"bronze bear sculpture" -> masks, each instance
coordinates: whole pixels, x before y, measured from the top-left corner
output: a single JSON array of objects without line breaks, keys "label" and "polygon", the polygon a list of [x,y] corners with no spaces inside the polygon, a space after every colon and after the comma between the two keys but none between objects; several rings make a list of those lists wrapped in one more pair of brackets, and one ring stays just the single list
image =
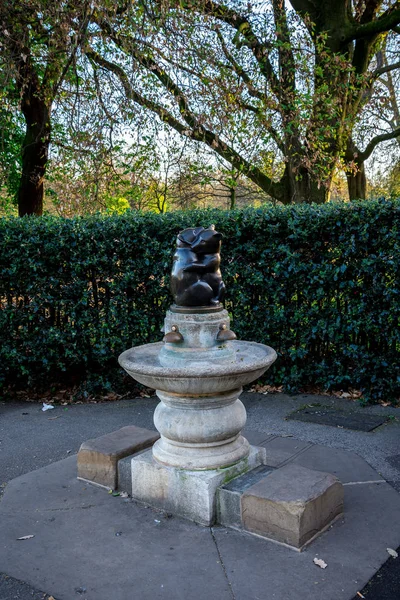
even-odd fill
[{"label": "bronze bear sculpture", "polygon": [[216,306],[224,301],[225,286],[222,280],[220,269],[220,251],[222,234],[217,232],[213,225],[206,229],[202,227],[184,229],[177,235],[177,247],[174,255],[171,276],[171,291],[177,306]]}]

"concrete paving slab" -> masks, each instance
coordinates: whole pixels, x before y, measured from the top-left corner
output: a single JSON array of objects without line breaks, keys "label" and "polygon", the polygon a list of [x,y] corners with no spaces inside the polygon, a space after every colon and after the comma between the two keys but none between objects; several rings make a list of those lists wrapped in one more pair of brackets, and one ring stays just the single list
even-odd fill
[{"label": "concrete paving slab", "polygon": [[[76,480],[76,456],[65,460],[10,481],[0,504],[0,520],[2,527],[0,546],[0,564],[6,573],[52,595],[59,600],[74,600],[78,597],[90,600],[126,600],[134,595],[142,600],[203,600],[207,598],[227,600],[271,600],[349,600],[361,589],[387,558],[387,547],[397,548],[400,543],[400,496],[386,483],[345,486],[346,515],[301,554],[278,544],[222,528],[204,528],[136,504],[131,501],[112,496],[104,490]],[[328,562],[328,568],[323,571],[312,563],[316,556]],[[17,541],[22,535],[35,535],[31,540]]]},{"label": "concrete paving slab", "polygon": [[300,454],[295,457],[289,462],[314,470],[328,472],[336,476],[342,483],[375,481],[383,479],[366,461],[355,453],[340,449],[334,448],[330,448],[320,445],[313,445]]},{"label": "concrete paving slab", "polygon": [[[331,447],[342,448],[356,453],[362,457],[388,481],[392,482],[400,488],[400,471],[385,460],[387,457],[399,454],[400,424],[400,409],[392,406],[385,407],[378,405],[362,406],[356,402],[334,397],[302,394],[294,396],[288,396],[284,394],[270,394],[266,395],[250,393],[242,393],[241,400],[245,405],[248,417],[247,428],[277,435],[291,435],[297,439]],[[286,420],[289,413],[307,404],[317,403],[346,411],[357,412],[363,415],[375,414],[388,416],[390,420],[384,425],[371,432],[357,431],[291,420]]]},{"label": "concrete paving slab", "polygon": [[[396,548],[400,538],[400,522],[398,518],[400,507],[400,497],[387,483],[345,486],[345,515],[300,554],[281,545],[223,528],[214,528],[214,535],[236,600],[320,600],[348,600],[357,594],[388,557],[387,547]],[[312,562],[315,557],[323,559],[328,565],[326,569],[321,569]]]},{"label": "concrete paving slab", "polygon": [[277,436],[264,433],[264,432],[255,431],[246,428],[242,431],[242,435],[248,440],[250,444],[258,446],[264,443],[271,441]]},{"label": "concrete paving slab", "polygon": [[[322,396],[271,394],[244,393],[241,397],[248,411],[248,428],[261,436],[290,435],[303,441],[357,452],[400,492],[400,470],[397,462],[387,459],[399,456],[400,422],[400,408],[373,405],[364,407],[344,399]],[[76,405],[65,407],[57,406],[51,413],[41,412],[41,404],[17,403],[0,404],[0,498],[3,482],[66,457],[70,452],[77,452],[82,441],[131,424],[152,429],[154,409],[158,402],[157,398],[138,398],[110,403]],[[340,583],[356,578],[361,548],[361,563],[365,566],[365,549],[379,549],[379,560],[371,560],[369,566],[371,573],[387,556],[386,547],[399,548],[395,541],[378,539],[373,522],[370,531],[359,538],[357,530],[353,532],[354,542],[351,552],[343,554],[343,561],[350,564],[334,574],[340,576],[339,586],[333,590],[325,580],[331,570],[330,556],[327,570],[321,570],[313,565],[311,571],[304,571],[304,582],[299,577],[299,571],[293,572],[292,566],[299,555],[292,551],[281,565],[279,558],[279,546],[244,534],[237,534],[239,542],[235,549],[235,563],[230,563],[230,553],[223,556],[225,563],[234,565],[237,571],[231,581],[235,591],[245,590],[242,596],[236,595],[236,600],[276,599],[283,600],[308,600],[307,576],[313,584],[315,574],[323,579],[328,595],[315,593],[310,599],[327,600],[341,598],[348,600],[352,596],[346,596],[347,584],[340,593]],[[382,414],[390,417],[390,422],[372,432],[356,431],[285,419],[290,412],[312,402],[316,402],[344,410],[357,411],[361,414]],[[380,517],[389,510],[388,516],[395,529],[398,524],[398,505],[391,511],[392,499],[385,494],[380,505],[375,499],[374,514]],[[271,590],[267,576],[270,571],[269,566],[282,577],[282,586]],[[13,560],[5,565],[3,561],[3,543],[4,519],[0,514],[0,569],[6,570]],[[352,490],[367,497],[370,485],[361,484],[354,486],[345,486],[347,499]],[[323,539],[342,526],[340,520],[332,530],[313,543],[307,552],[313,551]],[[126,502],[119,498],[110,498],[103,490],[95,489],[97,501],[106,494],[107,502]],[[16,512],[23,497],[18,495],[18,503],[11,503],[12,518],[18,520]],[[68,512],[79,511],[90,514],[91,508],[75,509],[73,502],[67,503]],[[15,600],[14,590],[5,596],[1,587],[0,599]],[[235,532],[216,529],[214,534],[219,531],[226,539]],[[245,572],[246,560],[252,565],[251,577]],[[42,585],[43,577],[36,577],[37,589],[44,589]],[[47,489],[42,495],[51,505],[52,499]],[[266,546],[273,548],[272,558],[262,549]],[[57,555],[59,562],[64,561],[62,549],[58,548]],[[397,587],[391,596],[384,595],[392,600],[400,594]],[[47,575],[44,556],[40,575]],[[140,588],[132,586],[126,598],[132,598],[132,591]],[[67,596],[58,597],[51,588],[45,588],[59,600]],[[218,594],[207,592],[209,598],[219,598]],[[371,592],[371,600],[381,600],[381,595],[375,596]],[[85,597],[75,593],[70,600]],[[32,555],[27,553],[25,557],[28,565]],[[135,568],[131,562],[125,571]],[[66,573],[66,577],[74,578],[74,573]],[[95,531],[98,523],[94,522],[91,528]],[[175,600],[176,596],[164,597],[168,600]],[[64,545],[64,536],[59,542],[59,546]],[[34,539],[17,544],[30,544]],[[24,486],[20,486],[20,494],[24,493]],[[287,582],[289,596],[285,595]],[[399,562],[391,559],[393,566]],[[321,589],[321,582],[314,586]],[[106,577],[113,579],[109,571]],[[29,532],[23,527],[22,534]],[[57,509],[56,516],[62,512]]]},{"label": "concrete paving slab", "polygon": [[[142,600],[164,599],[179,600],[213,598],[232,600],[230,589],[221,565],[217,549],[209,530],[179,519],[171,518],[118,497],[111,496],[104,490],[84,484],[76,479],[75,456],[45,468],[25,475],[10,483],[0,504],[0,519],[2,526],[0,545],[0,564],[8,574],[52,595],[59,600],[75,600],[79,597],[88,600],[126,600],[137,596]],[[22,535],[35,535],[31,540],[17,541]],[[29,488],[29,494],[20,495],[20,489]]]},{"label": "concrete paving slab", "polygon": [[311,447],[311,443],[302,441],[289,437],[274,437],[272,439],[268,439],[260,445],[266,448],[266,464],[273,467],[279,467],[287,462],[292,461],[295,457],[308,448]]}]

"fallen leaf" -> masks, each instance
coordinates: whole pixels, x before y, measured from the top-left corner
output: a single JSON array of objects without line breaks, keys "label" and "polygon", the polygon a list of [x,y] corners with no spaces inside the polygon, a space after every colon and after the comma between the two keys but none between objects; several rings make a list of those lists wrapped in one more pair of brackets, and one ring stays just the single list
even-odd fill
[{"label": "fallen leaf", "polygon": [[327,563],[325,563],[322,559],[314,558],[313,560],[314,564],[318,566],[323,569],[325,569],[327,567]]},{"label": "fallen leaf", "polygon": [[393,557],[394,559],[398,557],[398,553],[394,550],[390,548],[387,548],[387,553],[388,551],[389,555]]},{"label": "fallen leaf", "polygon": [[19,540],[25,540],[30,539],[36,536],[32,535],[25,535],[27,536],[23,536],[16,539]]},{"label": "fallen leaf", "polygon": [[353,399],[357,399],[361,397],[362,396],[362,392],[361,390],[357,390],[352,388],[349,388],[349,393],[350,391],[351,396]]}]

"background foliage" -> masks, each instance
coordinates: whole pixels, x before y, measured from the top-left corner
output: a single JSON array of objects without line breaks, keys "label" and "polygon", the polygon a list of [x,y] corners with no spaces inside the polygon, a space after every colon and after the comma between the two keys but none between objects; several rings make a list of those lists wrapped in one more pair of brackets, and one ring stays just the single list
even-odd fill
[{"label": "background foliage", "polygon": [[119,353],[133,345],[160,340],[164,313],[171,301],[168,279],[176,233],[187,226],[214,224],[224,235],[222,261],[223,276],[227,287],[227,307],[233,318],[232,327],[240,338],[266,343],[278,350],[278,360],[265,379],[292,391],[311,384],[332,389],[363,388],[365,398],[394,400],[400,393],[399,359],[400,343],[400,200],[378,200],[365,203],[265,207],[233,211],[203,210],[170,213],[163,215],[130,211],[120,215],[64,219],[56,217],[0,219],[0,387],[17,383],[21,386],[48,386],[50,382],[84,383],[90,381],[99,387],[108,387],[113,376],[122,377],[116,365]]}]

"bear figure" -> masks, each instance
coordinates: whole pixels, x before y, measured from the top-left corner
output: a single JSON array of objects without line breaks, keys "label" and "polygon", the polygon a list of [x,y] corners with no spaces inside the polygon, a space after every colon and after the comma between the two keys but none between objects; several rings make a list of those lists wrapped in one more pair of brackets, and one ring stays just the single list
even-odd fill
[{"label": "bear figure", "polygon": [[179,233],[177,239],[177,247],[174,255],[171,276],[171,289],[176,305],[181,306],[215,306],[224,300],[225,287],[221,277],[220,267],[220,257],[219,253],[221,244],[222,234],[215,231],[214,226],[210,226],[207,230],[202,227],[186,229]]}]

